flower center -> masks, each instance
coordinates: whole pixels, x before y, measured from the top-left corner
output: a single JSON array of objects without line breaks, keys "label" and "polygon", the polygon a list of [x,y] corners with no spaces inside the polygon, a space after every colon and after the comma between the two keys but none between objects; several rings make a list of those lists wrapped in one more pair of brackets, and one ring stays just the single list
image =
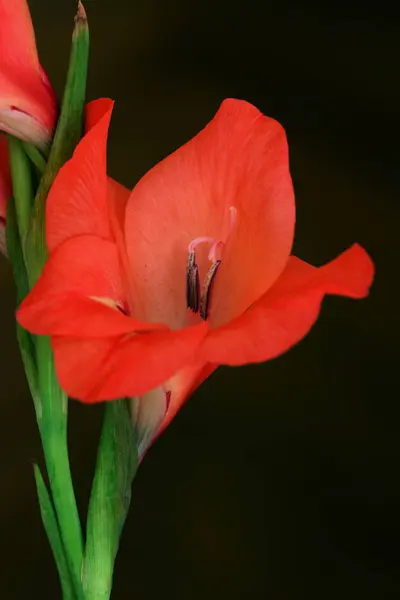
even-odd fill
[{"label": "flower center", "polygon": [[[222,250],[228,239],[235,227],[237,219],[237,209],[232,205],[229,209],[223,230],[222,239],[219,240],[209,236],[198,237],[191,241],[188,247],[188,257],[186,277],[186,291],[187,307],[192,310],[195,314],[200,313],[200,317],[205,321],[208,316],[212,288],[222,257]],[[211,263],[203,283],[202,289],[200,291],[199,274],[199,269],[196,260],[196,247],[200,244],[209,243],[211,247],[208,255],[208,259]]]},{"label": "flower center", "polygon": [[[200,317],[205,320],[207,319],[209,307],[211,290],[219,266],[222,260],[218,258],[223,242],[210,237],[200,237],[191,241],[188,247],[188,261],[187,266],[186,289],[187,305],[195,314],[200,312]],[[207,243],[212,244],[207,258],[212,262],[204,281],[202,290],[200,293],[199,270],[196,261],[196,246],[202,243]]]}]

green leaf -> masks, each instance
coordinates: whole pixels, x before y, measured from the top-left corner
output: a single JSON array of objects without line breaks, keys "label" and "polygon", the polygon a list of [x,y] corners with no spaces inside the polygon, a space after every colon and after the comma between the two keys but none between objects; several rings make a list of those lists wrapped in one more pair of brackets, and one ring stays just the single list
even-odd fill
[{"label": "green leaf", "polygon": [[59,118],[48,161],[36,196],[27,243],[28,272],[31,288],[39,277],[47,258],[47,251],[45,235],[45,209],[47,196],[58,172],[65,162],[70,159],[82,135],[89,51],[89,32],[86,14],[80,1],[76,14],[67,79]]},{"label": "green leaf", "polygon": [[109,600],[111,592],[114,564],[124,523],[127,515],[130,503],[132,482],[137,469],[138,461],[137,448],[134,430],[126,398],[106,403],[103,427],[99,446],[95,473],[89,507],[87,525],[87,536],[83,572],[83,586],[86,600]]},{"label": "green leaf", "polygon": [[61,583],[63,600],[75,600],[75,596],[68,569],[65,553],[60,535],[59,529],[53,506],[44,481],[38,466],[34,463],[34,473],[42,520],[53,554],[57,567]]},{"label": "green leaf", "polygon": [[17,323],[16,325],[17,337],[21,355],[29,387],[34,403],[36,414],[40,415],[42,409],[38,387],[38,377],[34,343],[30,333]]}]

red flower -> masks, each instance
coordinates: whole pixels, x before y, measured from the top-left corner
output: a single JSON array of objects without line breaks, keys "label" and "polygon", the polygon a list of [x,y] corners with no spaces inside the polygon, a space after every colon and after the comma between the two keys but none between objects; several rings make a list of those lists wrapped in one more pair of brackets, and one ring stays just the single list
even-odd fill
[{"label": "red flower", "polygon": [[[55,124],[57,113],[55,94],[44,71],[40,65],[37,53],[34,32],[26,0],[0,0],[0,130],[42,148],[50,142]],[[6,140],[0,135],[0,246],[4,235],[5,205],[11,194],[11,186],[8,161],[6,157]]]},{"label": "red flower", "polygon": [[88,106],[93,125],[55,181],[47,204],[47,235],[50,257],[38,282],[17,312],[19,323],[34,333],[52,336],[59,382],[68,394],[87,403],[131,395],[141,434],[141,451],[168,424],[190,393],[220,364],[235,365],[266,361],[286,351],[306,335],[317,318],[323,296],[328,293],[360,298],[366,295],[373,276],[373,264],[364,250],[356,244],[322,269],[313,267],[290,254],[294,231],[295,211],[285,132],[277,122],[262,115],[257,109],[244,101],[226,100],[210,124],[202,132],[147,173],[130,193],[106,177],[106,144],[112,101],[100,100]]}]

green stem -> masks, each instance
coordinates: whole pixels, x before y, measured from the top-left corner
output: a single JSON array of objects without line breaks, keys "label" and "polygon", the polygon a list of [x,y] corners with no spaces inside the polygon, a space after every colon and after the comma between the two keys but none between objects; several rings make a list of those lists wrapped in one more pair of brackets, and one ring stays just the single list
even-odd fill
[{"label": "green stem", "polygon": [[83,556],[83,543],[81,526],[74,493],[68,455],[67,436],[67,422],[68,400],[60,388],[55,374],[53,355],[49,338],[44,336],[40,336],[35,338],[37,354],[38,382],[41,403],[37,411],[37,419],[42,441],[44,456],[62,541],[64,546],[68,565],[77,597],[83,598],[81,582],[81,575]]},{"label": "green stem", "polygon": [[8,138],[9,156],[13,187],[13,194],[15,201],[16,216],[18,225],[19,235],[23,247],[30,225],[30,221],[32,206],[32,201],[35,195],[33,188],[31,163],[25,151],[21,141],[9,135]]}]

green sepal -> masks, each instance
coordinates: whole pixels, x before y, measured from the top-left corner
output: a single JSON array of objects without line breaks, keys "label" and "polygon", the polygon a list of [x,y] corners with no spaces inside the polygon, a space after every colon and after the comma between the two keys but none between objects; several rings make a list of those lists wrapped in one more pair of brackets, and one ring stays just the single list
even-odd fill
[{"label": "green sepal", "polygon": [[108,600],[111,593],[114,564],[124,523],[128,512],[131,498],[131,488],[138,464],[137,448],[134,429],[126,398],[106,403],[103,426],[98,451],[95,473],[89,506],[87,525],[87,537],[83,570],[83,587],[86,600]]},{"label": "green sepal", "polygon": [[76,598],[71,581],[64,549],[61,538],[58,524],[51,499],[40,471],[38,465],[33,465],[38,498],[42,520],[58,570],[62,591],[63,600],[76,600]]},{"label": "green sepal", "polygon": [[80,1],[75,21],[67,79],[58,122],[48,161],[36,195],[27,244],[28,272],[31,288],[39,277],[47,258],[47,251],[45,235],[45,209],[47,196],[59,170],[72,155],[82,135],[89,51],[89,30],[85,12]]}]

